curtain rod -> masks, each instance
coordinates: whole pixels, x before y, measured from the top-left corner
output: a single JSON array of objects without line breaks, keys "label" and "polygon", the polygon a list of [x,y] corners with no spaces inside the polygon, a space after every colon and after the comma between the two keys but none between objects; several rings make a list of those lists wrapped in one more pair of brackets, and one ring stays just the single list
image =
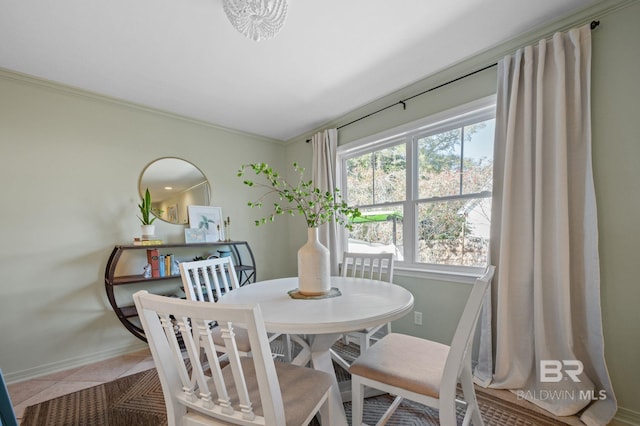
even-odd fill
[{"label": "curtain rod", "polygon": [[[477,70],[471,72],[439,85],[423,91],[404,99],[363,116],[345,124],[337,127],[338,130],[355,123],[393,107],[401,104],[404,110],[406,110],[406,102],[410,100],[440,88],[471,76],[496,66],[499,64],[493,63]],[[600,22],[601,21],[595,20],[590,23],[590,29],[593,30],[599,26]],[[307,139],[305,143],[309,143],[312,139]]]}]

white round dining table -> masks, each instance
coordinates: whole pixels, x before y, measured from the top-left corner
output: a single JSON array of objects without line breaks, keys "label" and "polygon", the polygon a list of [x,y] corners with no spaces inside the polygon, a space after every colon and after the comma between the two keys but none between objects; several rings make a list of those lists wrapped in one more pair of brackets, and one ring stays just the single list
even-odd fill
[{"label": "white round dining table", "polygon": [[303,345],[303,349],[291,363],[306,366],[310,361],[313,368],[326,372],[332,375],[334,381],[331,395],[335,409],[327,423],[324,418],[321,423],[331,425],[347,425],[339,387],[331,359],[330,348],[343,333],[362,329],[386,323],[402,317],[412,309],[414,301],[413,296],[409,291],[400,286],[386,282],[361,278],[341,277],[331,277],[331,287],[339,291],[340,295],[334,297],[301,299],[291,297],[288,292],[297,290],[298,277],[289,277],[252,283],[229,292],[219,299],[218,303],[231,304],[259,304],[267,332],[290,334]]}]

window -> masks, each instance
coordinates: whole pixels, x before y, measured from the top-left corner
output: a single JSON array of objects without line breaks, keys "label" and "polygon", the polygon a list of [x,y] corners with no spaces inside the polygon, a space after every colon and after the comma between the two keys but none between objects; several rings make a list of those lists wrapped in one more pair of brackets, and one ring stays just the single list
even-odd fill
[{"label": "window", "polygon": [[354,221],[349,237],[349,250],[363,252],[395,252],[399,267],[459,272],[475,270],[486,265],[489,239],[493,162],[493,146],[495,115],[495,99],[491,97],[401,127],[339,148],[339,160],[341,167],[342,192],[349,204],[362,210],[362,216]]}]

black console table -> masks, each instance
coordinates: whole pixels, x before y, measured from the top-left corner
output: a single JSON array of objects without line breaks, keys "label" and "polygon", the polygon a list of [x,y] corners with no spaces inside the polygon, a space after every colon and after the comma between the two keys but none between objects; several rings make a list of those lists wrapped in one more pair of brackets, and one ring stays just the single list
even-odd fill
[{"label": "black console table", "polygon": [[[119,245],[115,246],[108,260],[105,271],[105,288],[110,303],[122,324],[134,335],[142,340],[146,341],[132,298],[133,293],[139,290],[145,289],[153,293],[176,297],[184,297],[180,275],[171,275],[170,271],[166,271],[166,275],[162,277],[145,278],[143,268],[147,261],[147,250],[157,250],[162,254],[172,254],[174,259],[181,261],[190,261],[197,257],[206,258],[211,255],[217,255],[220,248],[231,252],[239,282],[241,286],[256,281],[256,273],[255,260],[249,244],[243,240],[226,242],[182,244],[136,245]],[[130,268],[134,265],[138,265],[139,274],[130,275]]]}]

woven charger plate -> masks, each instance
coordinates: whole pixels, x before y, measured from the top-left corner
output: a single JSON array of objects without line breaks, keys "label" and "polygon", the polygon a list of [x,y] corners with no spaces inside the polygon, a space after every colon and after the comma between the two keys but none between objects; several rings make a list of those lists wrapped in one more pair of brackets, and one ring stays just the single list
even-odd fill
[{"label": "woven charger plate", "polygon": [[313,300],[329,298],[341,296],[341,292],[338,288],[332,287],[327,294],[319,295],[305,295],[301,293],[298,289],[295,289],[288,291],[289,296],[294,299]]}]

